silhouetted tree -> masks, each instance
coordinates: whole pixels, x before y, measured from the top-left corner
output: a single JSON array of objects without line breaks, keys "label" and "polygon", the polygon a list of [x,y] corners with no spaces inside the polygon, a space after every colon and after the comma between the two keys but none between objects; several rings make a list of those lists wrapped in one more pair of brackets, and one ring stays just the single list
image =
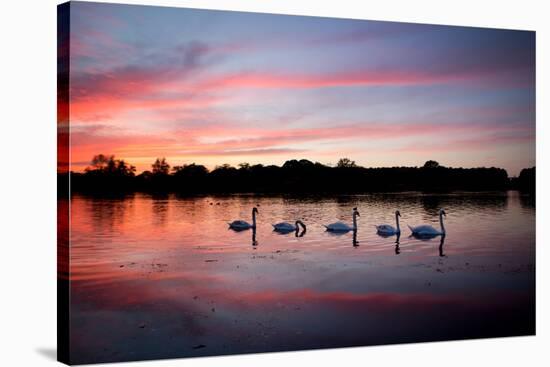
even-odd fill
[{"label": "silhouetted tree", "polygon": [[208,169],[204,166],[193,163],[188,165],[178,166],[174,166],[173,171],[174,184],[178,191],[189,192],[202,192],[207,190]]},{"label": "silhouetted tree", "polygon": [[356,165],[355,161],[351,160],[348,158],[341,158],[337,163],[337,167],[340,168],[347,168],[356,167]]},{"label": "silhouetted tree", "polygon": [[126,163],[124,160],[119,160],[115,159],[114,155],[107,156],[107,155],[100,154],[95,156],[94,156],[91,162],[91,167],[87,167],[85,170],[86,174],[91,175],[95,175],[102,174],[100,175],[119,176],[124,176],[133,177],[135,173],[135,167]]},{"label": "silhouetted tree", "polygon": [[167,175],[169,174],[170,166],[167,162],[165,158],[157,158],[153,164],[152,165],[152,173],[155,175]]},{"label": "silhouetted tree", "polygon": [[238,163],[239,169],[244,170],[249,170],[251,166],[250,165],[249,163],[244,162],[239,164]]},{"label": "silhouetted tree", "polygon": [[71,173],[73,191],[90,191],[123,192],[140,190],[158,193],[177,192],[189,194],[210,192],[215,193],[335,193],[339,194],[384,191],[419,190],[423,191],[454,190],[505,190],[511,187],[519,187],[523,190],[534,192],[535,168],[524,169],[519,177],[511,184],[506,171],[498,168],[455,168],[445,167],[434,161],[428,161],[421,167],[363,168],[348,158],[341,158],[335,168],[305,159],[286,160],[282,166],[242,163],[236,168],[228,164],[221,165],[209,172],[206,167],[195,163],[174,167],[170,172],[170,166],[164,157],[155,160],[151,171],[147,171],[135,176],[135,168],[122,160],[118,160],[113,156],[99,154],[94,157],[85,174]]},{"label": "silhouetted tree", "polygon": [[128,176],[132,177],[135,175],[136,167],[128,164],[123,160],[118,160],[116,166],[116,173],[123,176]]},{"label": "silhouetted tree", "polygon": [[188,177],[205,176],[208,174],[208,170],[205,166],[201,165],[197,165],[194,163],[190,164],[181,166],[174,166],[173,168],[174,176],[184,176]]},{"label": "silhouetted tree", "polygon": [[90,171],[95,170],[102,171],[106,171],[107,168],[110,160],[111,162],[114,158],[114,156],[107,156],[103,154],[99,154],[94,156],[91,162],[92,168],[88,168],[86,169]]},{"label": "silhouetted tree", "polygon": [[439,168],[440,166],[438,162],[433,160],[430,160],[426,161],[423,167],[429,169]]},{"label": "silhouetted tree", "polygon": [[293,159],[295,160],[289,160],[284,163],[282,167],[282,168],[289,169],[301,169],[313,167],[314,163],[306,159],[297,160]]},{"label": "silhouetted tree", "polygon": [[532,167],[530,168],[526,168],[521,170],[520,174],[517,179],[518,186],[519,190],[530,193],[534,194],[536,191],[536,167]]}]

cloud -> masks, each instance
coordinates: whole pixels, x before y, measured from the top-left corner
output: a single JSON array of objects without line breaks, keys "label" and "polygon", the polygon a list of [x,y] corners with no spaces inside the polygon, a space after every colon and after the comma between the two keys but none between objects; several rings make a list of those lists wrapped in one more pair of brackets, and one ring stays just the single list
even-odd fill
[{"label": "cloud", "polygon": [[301,153],[306,151],[302,149],[280,148],[265,148],[263,149],[248,149],[226,150],[215,149],[209,150],[183,151],[184,155],[197,156],[251,156],[274,155],[289,155]]},{"label": "cloud", "polygon": [[[181,160],[192,159],[200,163],[209,157],[280,156],[292,157],[298,154],[306,156],[314,154],[318,156],[323,155],[360,154],[371,151],[401,153],[433,153],[449,151],[470,151],[491,149],[501,144],[518,144],[534,141],[534,132],[529,128],[520,124],[510,124],[488,123],[483,124],[447,123],[413,123],[391,124],[364,121],[366,122],[323,128],[296,128],[284,130],[270,130],[259,128],[251,128],[243,132],[239,126],[223,123],[184,129],[173,130],[168,133],[149,134],[100,124],[89,125],[83,124],[73,129],[72,141],[74,148],[72,156],[73,161],[87,161],[97,153],[114,154],[138,166],[138,170],[143,169],[142,161],[152,162],[157,156],[177,157]],[[334,145],[343,147],[338,149]]]},{"label": "cloud", "polygon": [[[529,107],[524,94],[513,108],[503,103],[483,111],[455,93],[456,103],[447,99],[439,105],[437,91],[466,87],[481,98],[479,105],[494,105],[493,97],[501,93],[534,88],[534,36],[528,33],[370,22],[355,26],[302,35],[290,40],[284,35],[272,35],[259,43],[236,33],[219,38],[218,43],[202,41],[201,33],[191,32],[184,35],[194,38],[183,41],[176,33],[160,42],[154,42],[148,37],[138,40],[127,37],[126,32],[133,21],[124,17],[104,18],[110,12],[97,12],[79,22],[71,41],[70,118],[73,129],[72,154],[74,162],[85,162],[98,153],[114,154],[130,161],[143,162],[161,156],[183,159],[192,158],[261,156],[266,162],[295,154],[340,154],[336,147],[346,146],[347,152],[375,149],[399,153],[451,151],[462,152],[493,149],[497,146],[534,142],[534,110]],[[331,59],[319,67],[302,67],[313,56],[332,53],[337,49],[353,59],[344,66]],[[280,62],[277,56],[286,51],[301,60]],[[418,103],[432,103],[420,112],[425,119],[420,121]],[[409,103],[416,93],[430,98]],[[343,96],[338,101],[325,99],[329,95]],[[60,119],[65,120],[69,117],[63,108]],[[65,52],[66,40],[60,43],[60,51]],[[391,108],[402,108],[403,113],[395,113]],[[396,119],[397,114],[401,122],[383,122]]]}]

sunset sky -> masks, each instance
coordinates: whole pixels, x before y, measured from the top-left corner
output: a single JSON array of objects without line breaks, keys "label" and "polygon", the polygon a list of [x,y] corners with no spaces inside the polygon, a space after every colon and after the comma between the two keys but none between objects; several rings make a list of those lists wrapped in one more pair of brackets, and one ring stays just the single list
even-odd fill
[{"label": "sunset sky", "polygon": [[192,163],[203,164],[210,168],[225,163],[234,165],[243,162],[280,165],[289,159],[306,159],[332,165],[341,157],[349,157],[364,166],[418,166],[432,158],[447,166],[461,167],[495,166],[507,169],[510,175],[517,175],[522,168],[535,165],[535,33],[531,32],[246,13],[73,2],[71,6],[70,85],[71,170],[82,171],[96,153],[113,154],[136,166],[138,172],[148,169],[156,157],[165,157],[172,166]]}]

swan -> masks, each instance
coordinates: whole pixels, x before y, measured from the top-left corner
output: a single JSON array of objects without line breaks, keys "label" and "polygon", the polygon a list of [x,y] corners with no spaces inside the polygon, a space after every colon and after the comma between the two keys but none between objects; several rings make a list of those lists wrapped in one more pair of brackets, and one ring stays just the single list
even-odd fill
[{"label": "swan", "polygon": [[240,231],[238,230],[255,229],[256,227],[256,214],[259,213],[257,208],[255,206],[252,210],[252,224],[249,223],[243,220],[236,220],[230,223],[227,224],[229,224],[229,228],[235,230]]},{"label": "swan", "polygon": [[442,209],[440,209],[439,214],[440,230],[435,229],[432,225],[422,225],[414,227],[409,226],[413,236],[424,237],[434,237],[440,235],[444,236],[446,234],[444,225],[443,220],[443,216],[447,217],[446,216],[446,212]]},{"label": "swan", "polygon": [[349,225],[340,221],[331,224],[325,225],[326,231],[335,232],[341,232],[356,231],[357,229],[357,221],[356,217],[360,215],[357,209],[358,208],[353,208],[353,226],[349,226]]},{"label": "swan", "polygon": [[306,230],[306,226],[302,221],[298,220],[293,224],[287,222],[283,222],[275,224],[272,224],[274,231],[285,233],[289,232],[298,231],[301,226],[304,231]]},{"label": "swan", "polygon": [[399,218],[401,215],[398,209],[395,213],[396,224],[396,228],[390,225],[386,224],[375,226],[377,230],[377,233],[383,236],[392,236],[400,233]]}]

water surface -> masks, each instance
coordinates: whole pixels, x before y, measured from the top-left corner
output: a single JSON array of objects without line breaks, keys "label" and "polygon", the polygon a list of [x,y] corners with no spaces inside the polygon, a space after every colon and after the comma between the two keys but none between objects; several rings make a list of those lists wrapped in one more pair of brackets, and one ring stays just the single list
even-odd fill
[{"label": "water surface", "polygon": [[[504,193],[461,193],[432,195],[416,193],[406,193],[329,197],[299,197],[239,195],[220,197],[186,197],[139,194],[118,198],[74,196],[71,205],[71,357],[75,363],[83,363],[352,346],[534,334],[535,330],[535,212],[533,201],[514,192]],[[447,210],[447,237],[422,240],[411,238],[406,225],[431,224],[438,227],[438,208]],[[325,232],[322,225],[339,220],[351,223],[352,207],[358,207],[361,215],[356,236],[351,233],[336,235]],[[382,238],[375,233],[374,224],[394,224],[395,209],[401,210],[403,233],[396,244],[396,237]],[[307,230],[302,236],[273,233],[271,223],[297,220],[306,222]],[[251,210],[256,205],[259,210],[257,231],[235,232],[228,229],[227,223],[235,219],[251,220]]]}]

